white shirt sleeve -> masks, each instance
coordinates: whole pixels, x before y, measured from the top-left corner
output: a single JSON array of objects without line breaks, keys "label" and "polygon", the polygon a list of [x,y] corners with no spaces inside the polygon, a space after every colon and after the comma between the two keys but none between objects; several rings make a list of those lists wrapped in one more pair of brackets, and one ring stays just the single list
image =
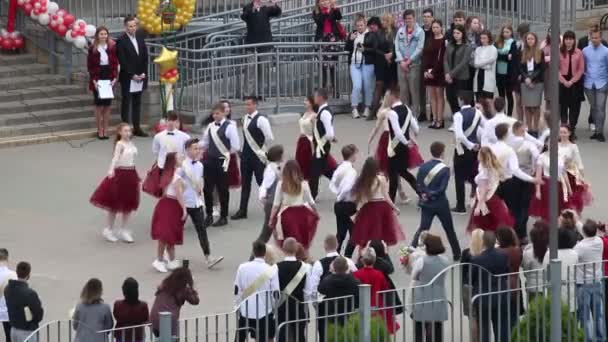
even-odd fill
[{"label": "white shirt sleeve", "polygon": [[580,171],[582,171],[584,170],[584,166],[582,160],[579,148],[578,149],[578,145],[574,144],[572,145],[573,153],[573,161],[577,166]]},{"label": "white shirt sleeve", "polygon": [[269,165],[264,169],[263,179],[262,183],[259,189],[259,199],[261,200],[267,197],[267,192],[268,190],[276,180],[276,174]]},{"label": "white shirt sleeve", "polygon": [[161,148],[160,139],[159,134],[156,134],[153,139],[152,150],[153,154],[157,157],[159,153]]},{"label": "white shirt sleeve", "polygon": [[307,283],[308,287],[305,291],[308,295],[308,300],[314,300],[316,297],[318,288],[323,271],[321,263],[317,260],[314,264],[310,273],[310,281]]},{"label": "white shirt sleeve", "polygon": [[544,142],[539,139],[534,138],[533,136],[526,132],[525,139],[530,142],[534,144],[539,150],[543,148],[544,144]]},{"label": "white shirt sleeve", "polygon": [[324,125],[325,129],[325,138],[329,141],[334,139],[335,135],[334,130],[331,119],[331,114],[330,114],[325,110],[323,110],[320,115],[320,119]]},{"label": "white shirt sleeve", "polygon": [[281,205],[283,200],[283,194],[281,189],[282,185],[282,183],[283,182],[279,181],[276,187],[274,199],[273,206],[277,206],[277,207]]},{"label": "white shirt sleeve", "polygon": [[240,140],[237,129],[235,124],[229,124],[227,128],[226,129],[226,137],[229,139],[230,143],[230,153],[235,153],[239,151],[240,149]]},{"label": "white shirt sleeve", "polygon": [[241,282],[241,267],[239,266],[237,270],[234,285],[237,290],[235,294],[235,303],[238,305],[241,299],[240,297],[241,297],[243,290],[243,288]]},{"label": "white shirt sleeve", "polygon": [[349,194],[353,187],[356,181],[357,176],[355,172],[349,172],[343,178],[339,188],[337,199],[337,201],[341,201],[345,200],[347,195]]},{"label": "white shirt sleeve", "polygon": [[270,146],[274,140],[274,138],[271,127],[270,123],[267,117],[262,116],[258,119],[257,124],[258,128],[261,130],[264,135],[265,139],[264,143],[266,146]]},{"label": "white shirt sleeve", "polygon": [[416,118],[412,112],[412,118],[410,122],[409,131],[410,129],[410,134],[413,133],[413,135],[417,136],[419,133],[420,127],[419,129],[419,124]]},{"label": "white shirt sleeve", "polygon": [[208,150],[209,145],[210,141],[210,136],[209,132],[210,126],[208,126],[205,130],[203,134],[203,136],[200,142],[199,141],[199,146],[204,150]]},{"label": "white shirt sleeve", "polygon": [[274,269],[273,271],[273,275],[270,282],[270,287],[271,291],[280,291],[280,286],[278,274],[278,269],[277,265],[272,265],[274,266],[270,266]]},{"label": "white shirt sleeve", "polygon": [[398,117],[397,113],[392,110],[388,112],[387,116],[390,124],[393,129],[395,136],[399,141],[405,145],[409,143],[407,139],[405,137],[403,133],[399,124]]},{"label": "white shirt sleeve", "polygon": [[460,143],[464,144],[467,149],[472,150],[475,145],[475,144],[468,140],[468,139],[464,134],[462,124],[463,126],[463,118],[459,111],[453,117],[455,140]]},{"label": "white shirt sleeve", "polygon": [[413,281],[417,281],[418,276],[421,271],[422,271],[424,264],[424,258],[420,257],[419,256],[414,262],[412,266],[412,272],[411,276]]}]

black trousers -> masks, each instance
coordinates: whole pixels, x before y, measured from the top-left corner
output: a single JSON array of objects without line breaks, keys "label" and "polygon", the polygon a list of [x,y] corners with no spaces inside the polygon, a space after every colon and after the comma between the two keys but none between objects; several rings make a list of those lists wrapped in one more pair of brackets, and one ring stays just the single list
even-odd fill
[{"label": "black trousers", "polygon": [[336,217],[337,231],[338,248],[337,249],[338,253],[342,253],[341,252],[342,245],[346,238],[347,232],[349,236],[349,240],[346,244],[345,252],[344,256],[348,258],[352,256],[355,247],[350,241],[350,237],[352,234],[352,228],[354,224],[351,218],[357,211],[356,203],[352,202],[342,201],[334,203],[334,212]]},{"label": "black trousers", "polygon": [[458,239],[455,233],[452,216],[447,198],[443,199],[437,200],[432,205],[428,205],[421,206],[421,218],[420,225],[413,238],[412,246],[416,247],[418,245],[419,237],[422,232],[430,230],[433,220],[437,216],[447,236],[454,257],[461,257],[461,250]]},{"label": "black trousers", "polygon": [[10,334],[11,328],[10,324],[7,320],[6,322],[2,322],[3,330],[4,330],[5,338],[6,342],[11,342],[11,338]]},{"label": "black trousers", "polygon": [[241,159],[240,168],[241,166],[241,174],[242,180],[240,205],[239,210],[246,214],[248,209],[248,204],[250,196],[251,188],[251,184],[253,176],[255,175],[255,180],[259,187],[262,184],[265,165],[255,156],[250,156]]},{"label": "black trousers", "polygon": [[443,329],[443,322],[427,322],[415,321],[415,342],[439,342],[443,341],[442,337]]},{"label": "black trousers", "polygon": [[510,76],[506,75],[496,74],[496,82],[499,94],[499,96],[505,98],[507,103],[507,109],[506,111],[508,116],[511,117],[513,112],[514,104],[513,92],[510,80]]},{"label": "black trousers", "polygon": [[528,214],[532,192],[532,184],[516,178],[513,178],[512,184],[513,188],[513,204],[512,214],[515,219],[515,231],[520,241],[525,238],[527,238],[527,230]]},{"label": "black trousers", "polygon": [[455,192],[456,190],[456,208],[460,210],[465,210],[465,182],[471,183],[472,193],[476,190],[476,184],[474,180],[476,174],[477,164],[477,152],[463,148],[464,152],[461,156],[455,151],[453,160],[454,164]]},{"label": "black trousers", "polygon": [[222,166],[224,159],[208,158],[204,163],[204,180],[205,184],[204,191],[204,199],[206,210],[206,216],[212,216],[213,212],[213,192],[217,189],[220,205],[220,218],[227,218],[228,214],[229,197],[228,174],[223,168]]},{"label": "black trousers", "polygon": [[204,219],[205,215],[202,206],[197,208],[187,208],[187,212],[191,219],[195,227],[198,236],[199,242],[205,256],[210,256],[210,246],[206,229],[204,225]]},{"label": "black trousers", "polygon": [[331,179],[335,170],[336,169],[330,169],[327,158],[328,153],[326,153],[320,158],[313,158],[311,165],[311,172],[309,184],[312,196],[315,200],[318,194],[319,179],[323,175],[329,179]]},{"label": "black trousers", "polygon": [[515,177],[511,178],[501,182],[498,187],[496,193],[505,203],[509,210],[511,215],[515,216],[519,209],[518,196],[517,192],[518,190],[518,184]]},{"label": "black trousers", "polygon": [[581,107],[581,102],[579,101],[569,100],[571,101],[562,101],[560,104],[560,111],[561,123],[570,127],[571,131],[575,130],[577,125],[580,113]]},{"label": "black trousers", "polygon": [[477,316],[478,318],[480,342],[492,342],[491,336],[494,335],[494,342],[510,342],[511,330],[517,321],[517,316],[516,309],[510,304],[507,296],[503,294],[485,296],[478,299],[478,303],[474,303],[474,308],[478,310]]},{"label": "black trousers", "polygon": [[264,205],[264,221],[262,225],[262,229],[258,238],[258,240],[263,241],[267,243],[272,235],[272,229],[268,224],[270,217],[273,205],[273,202],[269,197]]},{"label": "black trousers", "polygon": [[406,151],[402,150],[396,152],[395,156],[389,158],[388,172],[389,180],[389,194],[392,201],[395,201],[396,194],[398,189],[399,177],[404,178],[414,191],[418,193],[416,182],[416,178],[409,172],[407,168],[408,162],[408,155]]},{"label": "black trousers", "polygon": [[130,92],[130,82],[121,82],[121,117],[122,121],[132,124],[135,131],[141,130],[140,124],[141,106],[141,101],[143,92],[133,93]]},{"label": "black trousers", "polygon": [[275,338],[276,326],[274,315],[271,313],[259,319],[252,319],[241,316],[239,312],[238,325],[238,331],[235,336],[235,340],[238,342],[244,342],[249,341],[248,336],[257,341],[268,341]]},{"label": "black trousers", "polygon": [[453,114],[460,111],[460,106],[458,102],[458,95],[461,90],[470,90],[473,88],[469,88],[469,80],[460,80],[454,79],[452,84],[448,84],[446,88],[446,95],[448,103]]}]

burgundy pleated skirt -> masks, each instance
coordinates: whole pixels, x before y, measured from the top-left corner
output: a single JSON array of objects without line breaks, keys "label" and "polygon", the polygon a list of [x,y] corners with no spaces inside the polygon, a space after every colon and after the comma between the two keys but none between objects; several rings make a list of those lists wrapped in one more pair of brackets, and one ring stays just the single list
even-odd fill
[{"label": "burgundy pleated skirt", "polygon": [[[230,158],[228,169],[228,184],[230,188],[239,188],[241,185],[241,177],[239,165],[239,158],[237,153],[231,153]],[[202,158],[202,162],[207,159],[207,152],[204,152]]]},{"label": "burgundy pleated skirt", "polygon": [[473,210],[471,214],[467,230],[471,231],[478,228],[485,230],[495,231],[498,227],[503,226],[514,227],[515,221],[504,201],[498,196],[495,193],[486,203],[489,212],[485,215],[475,215]]},{"label": "burgundy pleated skirt", "polygon": [[590,205],[593,201],[593,196],[591,192],[588,184],[584,183],[577,184],[577,181],[575,176],[567,172],[568,177],[568,181],[570,185],[572,192],[564,206],[566,208],[575,210],[580,215],[585,207]]},{"label": "burgundy pleated skirt", "polygon": [[183,210],[177,199],[170,197],[162,197],[157,203],[153,212],[151,228],[151,238],[171,245],[181,245],[183,242],[184,221],[182,220]]},{"label": "burgundy pleated skirt", "polygon": [[[299,165],[305,180],[310,180],[311,174],[311,168],[313,157],[313,153],[312,144],[305,135],[301,135],[298,139],[296,147],[296,151],[295,158]],[[333,170],[337,169],[337,163],[333,156],[330,153],[327,157],[328,165],[328,169]]]},{"label": "burgundy pleated skirt", "polygon": [[[543,177],[544,182],[541,186],[540,192],[541,197],[540,199],[536,197],[535,187],[532,187],[532,192],[529,210],[529,214],[530,216],[542,218],[548,222],[550,217],[549,208],[549,178]],[[563,194],[562,182],[558,182],[558,213],[561,213],[565,206],[565,202]]]},{"label": "burgundy pleated skirt", "polygon": [[379,165],[380,171],[384,173],[384,174],[388,174],[388,164],[389,166],[388,158],[388,154],[387,150],[390,138],[388,131],[384,131],[380,137],[377,146],[376,150],[375,157]]},{"label": "burgundy pleated skirt", "polygon": [[125,214],[137,210],[140,202],[140,179],[135,168],[117,168],[114,172],[113,178],[105,177],[93,193],[90,199],[90,203],[99,208],[115,213],[121,213]]},{"label": "burgundy pleated skirt", "polygon": [[[291,237],[296,239],[300,243],[308,250],[310,247],[316,233],[319,217],[313,210],[306,206],[302,205],[303,206],[294,206],[286,208],[280,215],[281,223],[284,239]],[[282,247],[283,240],[278,240],[278,244]]]},{"label": "burgundy pleated skirt", "polygon": [[368,202],[361,207],[356,216],[354,223],[351,241],[358,246],[365,246],[371,240],[377,239],[382,240],[389,246],[395,245],[399,242],[405,240],[405,235],[397,217],[390,204],[382,199]]}]

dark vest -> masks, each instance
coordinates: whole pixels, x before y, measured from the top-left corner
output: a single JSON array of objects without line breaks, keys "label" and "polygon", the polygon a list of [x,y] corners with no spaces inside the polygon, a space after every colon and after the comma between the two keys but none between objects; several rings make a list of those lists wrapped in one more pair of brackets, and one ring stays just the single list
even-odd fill
[{"label": "dark vest", "polygon": [[[225,121],[220,127],[217,133],[220,139],[228,150],[231,148],[230,141],[226,135],[227,127],[231,124],[229,120],[225,120]],[[208,158],[214,158],[219,159],[224,157],[220,152],[213,139],[209,131],[209,141],[208,154]],[[215,123],[210,124],[215,126]]]},{"label": "dark vest", "polygon": [[332,256],[330,257],[326,257],[319,260],[320,263],[322,267],[323,272],[320,278],[320,280],[323,280],[326,276],[330,274],[330,266],[333,261],[338,257],[336,256]]},{"label": "dark vest", "polygon": [[[396,131],[401,129],[405,123],[406,119],[408,115],[408,109],[405,105],[401,104],[391,109],[397,113],[398,117],[399,127],[392,127],[389,120],[389,130],[390,140],[394,139]],[[395,153],[406,151],[406,146],[400,142],[395,148]],[[411,125],[411,120],[410,123],[406,128],[404,132],[403,132],[405,137],[408,141],[410,140],[409,129]]]},{"label": "dark vest", "polygon": [[[258,120],[262,115],[258,113],[249,123],[249,125],[247,128],[243,127],[244,130],[247,129],[255,142],[256,142],[258,146],[263,146],[265,139],[265,137],[262,131],[258,126]],[[243,137],[245,142],[244,142],[242,155],[243,159],[258,158],[253,151],[249,143],[245,137]]]},{"label": "dark vest", "polygon": [[[282,292],[291,281],[297,273],[302,265],[302,261],[285,261],[277,263],[280,288]],[[290,296],[297,299],[302,302],[304,301],[304,289],[306,281],[306,274],[300,282],[293,291]]]},{"label": "dark vest", "polygon": [[[322,137],[326,134],[326,130],[325,126],[319,117],[316,119],[316,127],[319,133],[319,136]],[[334,115],[330,107],[329,106],[325,106],[322,110],[318,112],[318,116],[323,112],[321,111],[327,111],[329,112],[331,116],[331,121],[333,125]],[[326,156],[329,153],[331,144],[328,140],[323,147]],[[316,139],[313,133],[313,141],[315,149],[318,144],[317,140]],[[313,156],[315,152],[316,151],[313,151]]]},{"label": "dark vest", "polygon": [[[464,133],[473,124],[476,112],[476,108],[472,107],[461,109],[460,112],[463,118],[462,125],[462,129]],[[479,143],[477,136],[477,131],[482,120],[478,120],[476,127],[472,131],[471,135],[467,136],[468,140],[474,143]]]}]

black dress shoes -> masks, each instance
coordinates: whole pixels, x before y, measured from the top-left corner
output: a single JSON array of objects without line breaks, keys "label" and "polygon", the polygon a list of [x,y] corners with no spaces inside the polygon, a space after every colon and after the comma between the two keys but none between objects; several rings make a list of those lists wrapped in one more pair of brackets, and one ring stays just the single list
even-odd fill
[{"label": "black dress shoes", "polygon": [[228,223],[227,218],[223,217],[224,218],[220,218],[210,226],[214,227],[219,227],[226,226]]},{"label": "black dress shoes", "polygon": [[247,218],[247,214],[243,211],[239,210],[233,215],[231,217],[232,220],[238,220],[245,219]]}]

